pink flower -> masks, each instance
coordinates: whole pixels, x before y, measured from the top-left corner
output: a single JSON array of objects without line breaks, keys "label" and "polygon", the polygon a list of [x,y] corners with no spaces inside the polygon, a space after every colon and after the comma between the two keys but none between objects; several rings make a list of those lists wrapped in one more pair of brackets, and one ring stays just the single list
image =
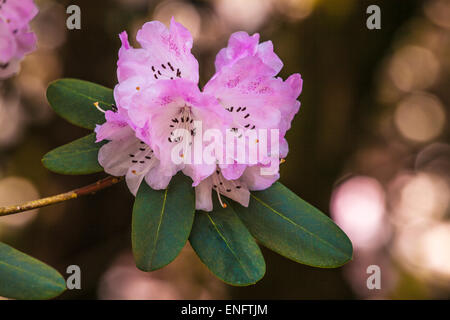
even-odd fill
[{"label": "pink flower", "polygon": [[108,173],[115,176],[126,176],[126,182],[132,194],[136,195],[140,185],[144,178],[148,185],[155,189],[164,189],[170,181],[170,177],[166,175],[161,171],[160,162],[154,155],[153,150],[144,142],[137,138],[135,132],[128,124],[129,120],[125,112],[119,109],[117,112],[109,111],[105,111],[106,123],[96,128],[97,138],[97,142],[103,140],[111,141],[100,148],[98,158],[100,164],[104,169]]},{"label": "pink flower", "polygon": [[300,74],[293,74],[285,81],[275,77],[282,68],[282,62],[274,52],[272,43],[269,41],[258,44],[259,34],[251,36],[244,32],[238,32],[231,35],[227,48],[221,49],[216,58],[216,73],[204,88],[204,92],[214,95],[225,109],[232,113],[235,126],[244,130],[269,129],[280,129],[280,151],[281,157],[285,157],[288,152],[287,143],[284,138],[285,134],[289,128],[294,116],[299,111],[300,103],[297,99],[301,92],[302,86],[302,80]]},{"label": "pink flower", "polygon": [[[113,175],[126,175],[127,184],[134,195],[144,179],[154,189],[166,188],[173,175],[180,171],[192,178],[196,193],[196,210],[212,211],[212,193],[214,189],[222,205],[221,194],[248,207],[250,190],[262,190],[269,187],[279,178],[279,160],[287,155],[288,149],[284,136],[300,106],[297,99],[301,91],[302,81],[299,74],[292,75],[285,81],[275,77],[282,68],[282,62],[274,52],[271,41],[259,44],[259,35],[250,36],[243,32],[234,33],[230,38],[228,46],[220,51],[216,59],[216,73],[201,92],[198,87],[198,63],[191,53],[193,40],[188,30],[172,19],[169,30],[158,21],[148,22],[137,32],[137,40],[142,48],[131,48],[126,32],[120,34],[122,45],[119,54],[117,75],[119,82],[114,89],[117,111],[106,111],[106,124],[97,127],[97,140],[111,140],[100,149],[99,160],[105,171]],[[246,144],[244,148],[228,147],[225,137],[228,132],[234,135],[234,139],[253,139],[257,145],[261,139],[259,131],[276,131],[276,136],[267,136],[267,141],[276,144],[280,148],[258,151]],[[199,163],[195,158],[199,148],[212,150],[212,161],[206,163],[203,157]],[[221,141],[203,139],[202,133],[213,129],[224,137]],[[246,157],[258,156],[256,163],[240,162],[239,152],[244,152]],[[190,161],[174,162],[175,155]]]},{"label": "pink flower", "polygon": [[[134,96],[131,103],[133,107],[128,108],[128,114],[137,136],[151,146],[157,156],[161,161],[164,172],[168,175],[172,176],[181,170],[193,179],[193,186],[197,185],[204,179],[213,173],[216,166],[216,162],[205,163],[204,158],[195,163],[195,153],[197,147],[205,148],[207,146],[202,139],[202,132],[212,128],[218,130],[223,134],[225,126],[229,123],[227,112],[220,107],[214,97],[201,93],[197,85],[190,81],[182,79],[174,79],[172,80],[161,80],[154,83],[151,87]],[[179,156],[183,159],[183,163],[173,163],[175,146],[179,146]],[[186,157],[189,157],[189,164],[185,164]]]},{"label": "pink flower", "polygon": [[36,44],[36,37],[34,33],[30,31],[29,23],[34,17],[37,14],[38,10],[32,0],[0,0],[0,79],[7,78],[19,71],[20,63],[25,54],[32,52],[35,48]]},{"label": "pink flower", "polygon": [[119,35],[123,45],[119,51],[119,56],[117,74],[119,83],[116,87],[114,92],[117,105],[129,109],[131,98],[140,91],[145,91],[159,80],[185,79],[197,84],[199,79],[198,65],[197,61],[190,51],[192,47],[193,40],[188,30],[172,19],[169,30],[165,25],[158,21],[147,22],[143,26],[137,33],[136,39],[140,43],[141,48],[136,49],[130,46],[127,33],[123,32]]},{"label": "pink flower", "polygon": [[271,186],[275,181],[279,179],[279,174],[265,175],[261,174],[262,165],[256,165],[252,166],[246,166],[240,177],[236,179],[226,179],[219,167],[217,167],[216,172],[203,181],[195,188],[196,194],[196,210],[211,211],[213,210],[212,196],[213,190],[217,195],[219,201],[223,207],[226,207],[221,198],[222,195],[237,202],[246,207],[248,206],[250,199],[250,190],[254,191],[263,190]]},{"label": "pink flower", "polygon": [[[111,111],[106,112],[106,123],[97,127],[97,141],[106,140],[111,141],[100,149],[99,161],[107,173],[118,175],[126,174],[127,182],[131,192],[135,194],[144,176],[147,183],[154,189],[165,189],[173,176],[180,170],[191,177],[195,186],[214,172],[216,163],[194,163],[194,151],[200,143],[203,148],[203,140],[194,139],[198,131],[197,122],[201,123],[201,130],[214,129],[223,131],[229,117],[226,111],[219,106],[215,98],[199,91],[198,84],[198,61],[191,55],[192,39],[190,34],[183,26],[172,19],[169,30],[162,23],[155,21],[147,23],[137,32],[137,39],[143,48],[136,49],[131,47],[126,32],[120,34],[122,46],[119,52],[118,69],[118,77],[119,81],[114,90],[118,111],[115,113]],[[178,155],[184,161],[177,164],[173,160],[173,150],[180,142],[183,144]],[[187,156],[192,161],[186,162]],[[114,161],[109,159],[114,156]]]},{"label": "pink flower", "polygon": [[[201,183],[196,189],[196,208],[208,211],[212,210],[211,189],[215,190],[219,198],[223,195],[240,203],[244,206],[248,206],[250,190],[262,190],[271,186],[279,177],[279,158],[286,158],[288,151],[288,146],[284,137],[294,116],[299,111],[300,103],[297,99],[302,89],[302,80],[299,74],[292,75],[285,81],[275,77],[282,68],[282,62],[273,51],[273,46],[270,41],[259,44],[259,34],[251,36],[244,32],[238,32],[231,35],[227,48],[221,49],[216,58],[216,73],[204,88],[204,92],[216,97],[224,109],[232,115],[232,128],[239,131],[236,138],[245,139],[247,131],[263,129],[269,130],[278,130],[278,150],[273,150],[269,147],[266,154],[258,158],[257,164],[247,166],[235,163],[230,165],[219,165],[216,174]],[[232,155],[236,156],[233,160],[238,160],[237,152]],[[252,150],[248,149],[246,152],[247,156]],[[248,148],[250,143],[244,144]],[[276,167],[270,169],[271,165]]]}]

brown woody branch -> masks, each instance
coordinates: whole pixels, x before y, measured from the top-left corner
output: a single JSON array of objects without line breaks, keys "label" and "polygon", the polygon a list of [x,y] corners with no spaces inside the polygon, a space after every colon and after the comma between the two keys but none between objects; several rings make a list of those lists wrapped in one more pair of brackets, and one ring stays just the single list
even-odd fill
[{"label": "brown woody branch", "polygon": [[94,183],[71,191],[64,193],[40,199],[27,202],[23,204],[19,205],[10,206],[4,207],[0,207],[0,216],[4,216],[22,212],[51,205],[77,198],[81,196],[87,195],[95,193],[100,190],[104,189],[113,185],[117,183],[123,179],[111,176],[109,176]]}]

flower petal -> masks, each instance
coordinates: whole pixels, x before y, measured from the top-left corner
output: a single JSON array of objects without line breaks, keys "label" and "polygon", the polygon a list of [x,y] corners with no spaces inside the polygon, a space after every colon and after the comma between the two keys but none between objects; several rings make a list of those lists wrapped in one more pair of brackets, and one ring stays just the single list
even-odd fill
[{"label": "flower petal", "polygon": [[263,190],[268,188],[275,182],[279,179],[279,173],[272,175],[265,175],[261,174],[263,166],[255,165],[256,166],[248,167],[245,171],[241,178],[242,181],[247,185],[249,190],[256,191]]},{"label": "flower petal", "polygon": [[245,182],[240,179],[236,180],[226,180],[221,171],[218,167],[216,171],[210,178],[212,181],[213,190],[220,193],[220,194],[237,202],[246,207],[247,207],[249,203],[250,195],[248,188]]},{"label": "flower petal", "polygon": [[156,190],[159,190],[166,189],[172,177],[171,175],[167,175],[167,172],[164,171],[162,165],[157,165],[159,166],[155,166],[149,170],[145,177],[145,180],[148,185],[152,188]]},{"label": "flower petal", "polygon": [[135,196],[136,196],[138,190],[145,176],[141,174],[139,175],[137,175],[133,173],[131,168],[130,168],[127,173],[125,177],[126,182],[127,186],[132,194]]},{"label": "flower petal", "polygon": [[37,39],[35,33],[28,31],[28,28],[26,29],[18,32],[16,36],[17,48],[16,56],[18,57],[22,57],[26,54],[30,53],[36,49],[36,43]]},{"label": "flower petal", "polygon": [[250,37],[247,32],[240,31],[232,34],[229,39],[227,47],[220,50],[216,57],[215,64],[216,72],[219,72],[221,68],[228,65],[233,63],[239,59],[249,56],[252,56],[256,54],[259,41],[259,34],[255,34]]},{"label": "flower petal", "polygon": [[232,65],[240,59],[250,56],[254,56],[260,58],[265,65],[271,69],[271,75],[274,76],[279,73],[283,66],[283,64],[279,57],[274,53],[272,41],[267,41],[259,44],[259,34],[255,34],[251,36],[246,33],[241,31],[232,34],[229,39],[227,47],[220,50],[216,58],[215,64],[216,68],[216,72],[218,72],[225,66]]},{"label": "flower petal", "polygon": [[122,176],[126,174],[130,166],[129,161],[129,154],[135,151],[135,147],[134,142],[132,138],[122,140],[112,141],[102,146],[99,151],[98,158],[99,164],[104,168],[105,172],[114,176]]},{"label": "flower petal", "polygon": [[201,163],[199,164],[189,164],[185,165],[183,169],[183,173],[188,176],[193,180],[193,182],[192,186],[195,187],[197,186],[214,172],[216,165],[214,164]]},{"label": "flower petal", "polygon": [[202,181],[199,185],[195,187],[196,205],[196,210],[200,210],[207,211],[209,212],[213,210],[212,193],[212,183],[210,179],[205,179],[207,180]]},{"label": "flower petal", "polygon": [[8,28],[8,27],[5,22],[3,22],[0,18],[0,62],[1,64],[5,64],[11,60],[15,55],[16,54],[17,46],[15,38]]},{"label": "flower petal", "polygon": [[38,9],[32,0],[26,0],[14,1],[8,0],[10,1],[3,1],[0,12],[0,20],[8,21],[8,25],[11,31],[21,29],[25,26],[35,17],[38,12]]},{"label": "flower petal", "polygon": [[119,83],[131,77],[141,76],[150,80],[153,82],[159,79],[183,78],[197,83],[199,78],[198,69],[198,63],[194,56],[190,52],[192,47],[193,41],[192,37],[187,29],[172,19],[170,29],[167,29],[165,25],[158,21],[146,22],[138,32],[136,37],[137,41],[141,44],[142,48],[138,49],[132,48],[129,43],[127,34],[122,32],[119,36],[122,42],[122,46],[119,52],[118,71]]},{"label": "flower petal", "polygon": [[230,180],[235,180],[241,177],[247,166],[247,165],[244,164],[235,163],[231,164],[221,164],[220,167],[221,172],[225,179]]},{"label": "flower petal", "polygon": [[155,157],[152,149],[133,135],[131,130],[129,135],[120,139],[114,140],[109,142],[100,148],[98,158],[100,164],[108,174],[116,176],[130,175],[132,174],[144,177],[152,167],[159,165],[159,160]]},{"label": "flower petal", "polygon": [[278,74],[282,68],[283,67],[283,63],[279,57],[274,52],[273,44],[272,41],[265,41],[258,46],[257,54],[256,54],[264,63],[265,64],[273,69],[274,75]]},{"label": "flower petal", "polygon": [[245,183],[240,180],[226,180],[223,176],[217,167],[217,171],[203,181],[195,188],[196,194],[196,210],[213,211],[212,197],[217,195],[221,201],[220,194],[235,201],[246,207],[248,206],[250,198],[250,193]]},{"label": "flower petal", "polygon": [[128,126],[126,115],[125,117],[124,112],[121,108],[118,112],[114,112],[109,110],[105,112],[106,122],[101,125],[97,125],[95,129],[96,135],[96,142],[99,142],[103,140],[121,140],[133,136],[134,134],[133,130]]},{"label": "flower petal", "polygon": [[20,66],[20,62],[23,58],[25,54],[29,53],[35,49],[36,41],[36,35],[29,30],[29,22],[38,12],[37,8],[31,0],[24,0],[22,1],[2,1],[0,8],[0,79],[6,78],[18,72]]}]

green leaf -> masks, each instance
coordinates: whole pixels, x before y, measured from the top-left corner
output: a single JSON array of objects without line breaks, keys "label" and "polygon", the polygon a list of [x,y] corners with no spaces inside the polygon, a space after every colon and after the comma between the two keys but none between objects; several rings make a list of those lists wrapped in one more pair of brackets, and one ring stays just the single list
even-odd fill
[{"label": "green leaf", "polygon": [[136,264],[138,268],[144,271],[152,271],[163,267],[175,259],[186,243],[190,233],[194,219],[195,207],[195,195],[189,178],[180,173],[172,178],[171,182],[166,190],[154,190],[147,185],[144,181],[140,185],[133,208],[132,227],[132,240],[133,252]]},{"label": "green leaf", "polygon": [[276,183],[271,187],[263,191],[252,192],[249,207],[246,208],[237,203],[232,203],[232,205],[253,236],[265,246],[282,255],[297,262],[315,267],[332,268],[340,266],[352,259],[352,246],[351,242],[344,232],[329,218],[317,209],[306,202],[280,183]]},{"label": "green leaf", "polygon": [[232,285],[242,286],[254,284],[264,276],[265,272],[265,262],[260,249],[251,235],[244,225],[230,206],[222,208],[216,200],[214,206],[215,210],[211,212],[198,211],[195,216],[194,224],[190,236],[190,242],[193,248],[201,260],[209,269],[212,273],[225,282]]},{"label": "green leaf", "polygon": [[56,297],[66,290],[66,283],[63,277],[57,271],[46,264],[15,249],[5,244],[0,242],[0,296],[16,299],[48,299]]},{"label": "green leaf", "polygon": [[47,98],[51,106],[57,114],[71,123],[78,126],[89,129],[94,129],[96,124],[101,124],[105,122],[104,114],[97,109],[94,105],[95,102],[99,102],[99,107],[105,110],[110,110],[112,104],[114,104],[113,90],[91,82],[74,79],[62,79],[54,81],[50,84],[47,90]]},{"label": "green leaf", "polygon": [[103,171],[103,169],[98,162],[98,152],[101,146],[105,144],[106,141],[95,143],[95,132],[84,137],[50,151],[43,157],[42,162],[45,167],[50,170],[57,173],[73,175],[82,174],[89,174]]}]

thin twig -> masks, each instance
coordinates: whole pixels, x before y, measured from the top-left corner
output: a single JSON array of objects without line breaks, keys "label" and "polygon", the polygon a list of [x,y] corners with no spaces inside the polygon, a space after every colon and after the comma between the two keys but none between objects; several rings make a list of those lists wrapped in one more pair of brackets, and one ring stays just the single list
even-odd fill
[{"label": "thin twig", "polygon": [[64,193],[40,199],[27,202],[23,204],[19,205],[10,206],[4,207],[0,207],[0,216],[5,216],[26,211],[47,206],[58,203],[77,198],[80,196],[92,194],[98,191],[107,188],[117,183],[122,179],[113,176],[109,176],[105,178],[94,183],[71,191]]}]

